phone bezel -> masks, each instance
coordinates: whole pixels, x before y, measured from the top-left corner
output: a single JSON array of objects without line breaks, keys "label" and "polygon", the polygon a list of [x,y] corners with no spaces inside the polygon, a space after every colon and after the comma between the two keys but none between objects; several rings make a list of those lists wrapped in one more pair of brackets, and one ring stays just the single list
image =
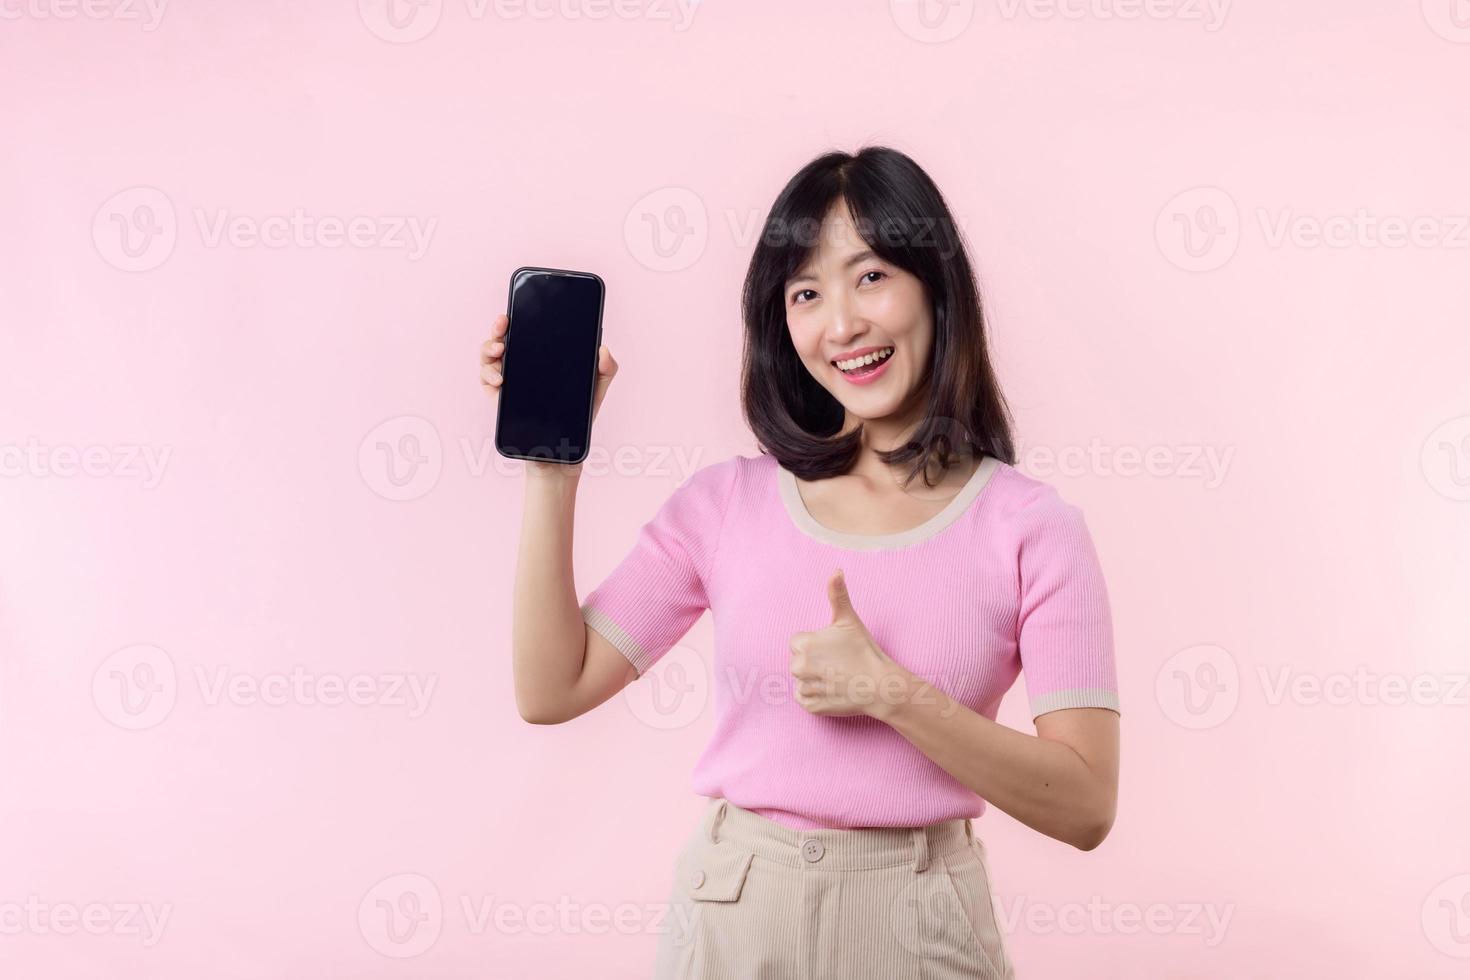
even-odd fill
[{"label": "phone bezel", "polygon": [[511,338],[513,323],[513,301],[517,279],[524,273],[589,278],[598,285],[597,333],[593,351],[590,375],[591,390],[586,427],[587,435],[581,455],[574,459],[563,459],[506,452],[501,443],[501,420],[504,402],[503,397],[497,397],[497,405],[494,441],[497,452],[507,458],[568,465],[576,465],[585,461],[591,448],[599,349],[601,345],[603,312],[605,303],[606,287],[602,278],[593,272],[548,267],[522,266],[514,270],[510,276],[506,306],[508,321],[505,337],[505,349],[502,355],[502,385],[509,383],[509,364],[512,347]]}]

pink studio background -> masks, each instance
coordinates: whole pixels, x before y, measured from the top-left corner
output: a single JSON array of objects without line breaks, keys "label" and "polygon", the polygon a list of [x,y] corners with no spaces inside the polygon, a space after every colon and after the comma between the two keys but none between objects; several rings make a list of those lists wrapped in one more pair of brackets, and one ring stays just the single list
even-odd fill
[{"label": "pink studio background", "polygon": [[[476,380],[476,352],[519,264],[593,269],[609,282],[604,336],[621,364],[580,490],[575,556],[579,596],[610,570],[656,507],[693,468],[754,448],[737,410],[738,288],[763,215],[785,180],[817,152],[883,142],[910,153],[939,181],[971,240],[1027,469],[1083,507],[1109,575],[1123,688],[1124,772],[1118,825],[1099,851],[1077,853],[992,810],[981,822],[1019,978],[1462,977],[1470,963],[1465,594],[1470,586],[1470,332],[1466,332],[1470,21],[1447,2],[970,2],[913,4],[631,3],[599,18],[584,8],[433,0],[388,14],[377,1],[140,4],[15,0],[0,7],[0,311],[0,746],[0,974],[17,977],[646,977],[677,851],[700,813],[688,773],[707,736],[708,616],[645,682],[570,725],[534,728],[515,712],[507,643],[523,478],[490,448],[493,413]],[[1029,731],[1019,684],[1000,719]],[[392,932],[380,901],[411,912],[422,919]],[[319,703],[352,688],[364,703]]]}]

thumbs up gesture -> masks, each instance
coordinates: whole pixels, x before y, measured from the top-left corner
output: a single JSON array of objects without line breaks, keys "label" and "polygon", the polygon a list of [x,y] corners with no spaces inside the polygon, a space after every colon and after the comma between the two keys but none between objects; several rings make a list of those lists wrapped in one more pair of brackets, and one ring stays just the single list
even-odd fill
[{"label": "thumbs up gesture", "polygon": [[828,581],[827,588],[832,611],[832,623],[819,630],[793,633],[790,642],[790,671],[793,677],[797,703],[810,713],[821,716],[839,716],[869,714],[879,705],[886,676],[900,668],[875,642],[853,606],[842,570],[838,568]]}]

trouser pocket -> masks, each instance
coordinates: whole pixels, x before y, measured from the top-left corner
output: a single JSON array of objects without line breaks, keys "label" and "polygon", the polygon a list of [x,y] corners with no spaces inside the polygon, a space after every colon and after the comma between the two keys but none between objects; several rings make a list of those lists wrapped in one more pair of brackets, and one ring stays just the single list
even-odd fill
[{"label": "trouser pocket", "polygon": [[714,842],[702,833],[686,844],[677,858],[666,931],[657,954],[655,976],[659,980],[670,980],[724,975],[758,952],[760,945],[770,940],[753,927],[759,910],[746,908],[747,884],[755,854],[727,841]]},{"label": "trouser pocket", "polygon": [[944,885],[954,905],[952,918],[963,936],[957,950],[966,961],[966,976],[982,977],[986,980],[1014,980],[1014,974],[1008,953],[1008,949],[995,909],[983,844],[976,838],[965,849],[945,857],[941,872]]},{"label": "trouser pocket", "polygon": [[677,883],[684,888],[693,900],[704,902],[731,902],[738,901],[754,857],[753,852],[738,847],[727,841],[714,842],[706,838],[686,848],[676,865]]}]

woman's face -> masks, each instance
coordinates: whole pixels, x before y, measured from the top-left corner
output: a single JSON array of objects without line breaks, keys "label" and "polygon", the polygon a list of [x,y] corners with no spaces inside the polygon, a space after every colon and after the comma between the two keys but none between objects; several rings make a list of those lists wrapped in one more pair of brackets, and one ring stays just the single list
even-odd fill
[{"label": "woman's face", "polygon": [[[812,376],[844,406],[850,424],[854,418],[867,422],[887,418],[897,423],[915,406],[934,338],[930,305],[923,284],[912,274],[877,257],[856,231],[844,202],[839,200],[824,219],[821,238],[808,261],[784,286],[787,323],[794,348]],[[854,369],[854,356],[871,362]]]}]

